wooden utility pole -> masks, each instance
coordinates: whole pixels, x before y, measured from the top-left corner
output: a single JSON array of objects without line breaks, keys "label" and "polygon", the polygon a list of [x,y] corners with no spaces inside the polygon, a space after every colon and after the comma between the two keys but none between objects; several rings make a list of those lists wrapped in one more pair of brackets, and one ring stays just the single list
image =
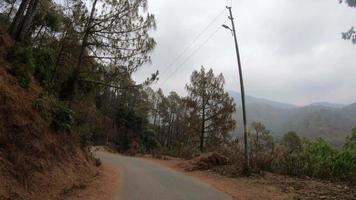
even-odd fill
[{"label": "wooden utility pole", "polygon": [[229,14],[230,14],[229,18],[231,21],[232,30],[229,26],[223,25],[223,27],[228,29],[232,32],[234,37],[235,47],[237,59],[239,74],[240,81],[241,97],[242,104],[243,118],[243,123],[244,141],[244,156],[245,160],[244,167],[244,172],[249,175],[249,169],[250,165],[249,160],[248,146],[247,121],[246,114],[245,99],[245,95],[243,78],[241,62],[238,44],[237,39],[236,32],[233,15],[232,14],[232,8],[227,6],[226,8],[229,10]]}]

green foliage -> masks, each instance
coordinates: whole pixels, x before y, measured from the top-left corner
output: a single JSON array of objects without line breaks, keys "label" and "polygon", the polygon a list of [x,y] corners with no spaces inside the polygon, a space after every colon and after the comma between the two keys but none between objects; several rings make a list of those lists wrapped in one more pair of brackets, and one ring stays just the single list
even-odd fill
[{"label": "green foliage", "polygon": [[[277,148],[274,154],[274,160],[272,166],[272,170],[276,172],[281,173],[298,176],[303,176],[303,175],[325,179],[335,179],[348,180],[354,182],[356,181],[356,129],[354,129],[351,135],[347,137],[344,147],[340,150],[334,149],[331,145],[320,138],[313,141],[304,140],[304,141],[300,146],[298,142],[285,142],[288,141],[298,141],[298,135],[289,133],[284,136],[282,141],[282,145]],[[298,151],[291,151],[291,149],[301,149]]]},{"label": "green foliage", "polygon": [[236,121],[232,118],[233,114],[236,110],[234,101],[224,89],[225,81],[223,74],[215,75],[212,69],[207,72],[203,66],[199,71],[194,71],[191,76],[190,81],[186,86],[188,94],[187,98],[190,102],[189,107],[193,111],[191,116],[199,119],[198,123],[194,125],[196,130],[195,134],[200,136],[200,151],[202,152],[211,147],[215,147],[220,145],[229,139],[230,133],[235,127]]},{"label": "green foliage", "polygon": [[[352,27],[347,31],[342,33],[342,38],[345,40],[351,40],[353,44],[356,44],[356,32],[354,27]],[[351,7],[355,8],[356,6],[356,0],[339,0],[340,4],[341,3],[345,2],[349,7]]]},{"label": "green foliage", "polygon": [[133,110],[118,109],[116,116],[116,123],[121,126],[123,126],[137,133],[138,133],[142,132],[144,123],[146,122],[146,119],[145,119],[138,113]]},{"label": "green foliage", "polygon": [[86,147],[92,145],[93,145],[93,139],[94,135],[92,127],[87,124],[83,124],[81,125],[80,125],[77,131],[80,133],[80,142],[82,147]]},{"label": "green foliage", "polygon": [[31,80],[31,76],[33,72],[35,66],[34,64],[32,48],[30,47],[26,47],[18,45],[15,45],[15,46],[11,48],[8,54],[8,58],[7,58],[12,64],[11,72],[17,79],[20,86],[24,88],[28,88],[28,86]]},{"label": "green foliage", "polygon": [[33,100],[32,104],[32,108],[40,112],[44,111],[44,100],[41,98],[37,98]]},{"label": "green foliage", "polygon": [[294,132],[292,131],[290,132],[289,132],[283,136],[282,141],[281,143],[287,148],[290,153],[297,153],[301,151],[302,149],[302,141],[298,135]]},{"label": "green foliage", "polygon": [[[125,130],[124,129],[125,134],[122,134],[120,139],[119,142],[120,149],[125,151],[129,149],[130,145],[130,144],[134,139],[135,138],[140,138],[140,137],[145,129],[145,126],[148,124],[147,119],[140,115],[140,113],[136,112],[132,109],[127,109],[119,108],[116,113],[115,119],[115,123],[120,127],[124,128]],[[127,134],[130,132],[132,134]]]},{"label": "green foliage", "polygon": [[346,138],[346,141],[343,149],[339,152],[338,153],[335,158],[333,172],[333,176],[342,178],[343,179],[349,179],[354,182],[356,182],[356,128],[352,130],[352,134]]},{"label": "green foliage", "polygon": [[356,0],[339,0],[340,4],[341,3],[345,2],[349,7],[356,7]]},{"label": "green foliage", "polygon": [[145,129],[140,136],[141,136],[141,141],[144,148],[145,152],[149,152],[159,147],[159,143],[157,139],[156,140],[156,135],[154,130],[150,129]]},{"label": "green foliage", "polygon": [[48,86],[49,83],[52,76],[54,72],[55,66],[55,55],[54,57],[55,52],[52,49],[48,48],[43,48],[39,49],[34,49],[33,53],[34,63],[35,63],[34,76],[39,82],[42,86]]},{"label": "green foliage", "polygon": [[48,86],[49,81],[54,72],[54,68],[55,62],[54,54],[55,54],[53,50],[48,48],[39,48],[33,49],[30,47],[23,47],[16,44],[10,51],[8,55],[8,59],[13,65],[11,71],[17,78],[19,83],[22,87],[27,88],[31,80],[32,75],[37,79],[42,86]]},{"label": "green foliage", "polygon": [[347,40],[351,40],[353,44],[356,44],[356,32],[354,27],[352,27],[347,31],[342,33],[342,39]]},{"label": "green foliage", "polygon": [[334,148],[331,147],[331,145],[324,141],[324,140],[320,138],[315,141],[309,142],[307,141],[304,148],[302,155],[302,159],[303,158],[305,163],[303,167],[304,167],[304,173],[310,176],[322,178],[331,178],[331,176],[333,168],[333,162],[337,152]]},{"label": "green foliage", "polygon": [[54,7],[51,2],[46,1],[42,1],[41,4],[41,9],[39,9],[35,16],[33,23],[34,26],[36,27],[40,27],[45,26],[49,28],[51,30],[56,32],[60,31],[61,27],[61,26],[63,23],[63,14],[61,14],[59,10]]},{"label": "green foliage", "polygon": [[253,122],[251,125],[254,131],[253,131],[249,134],[250,140],[250,162],[252,169],[268,170],[270,169],[271,163],[273,159],[272,157],[275,146],[275,144],[272,136],[270,133],[262,123],[258,122]]},{"label": "green foliage", "polygon": [[52,121],[51,122],[51,126],[54,130],[63,132],[64,131],[71,130],[74,123],[74,111],[70,109],[66,106],[59,103],[60,104],[55,105],[53,109],[51,111],[51,117]]}]

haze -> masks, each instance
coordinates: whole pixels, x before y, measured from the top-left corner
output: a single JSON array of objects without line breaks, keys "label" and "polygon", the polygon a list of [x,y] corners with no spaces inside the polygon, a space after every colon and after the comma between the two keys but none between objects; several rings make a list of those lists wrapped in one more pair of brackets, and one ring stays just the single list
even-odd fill
[{"label": "haze", "polygon": [[[351,26],[356,25],[356,14],[355,9],[349,8],[344,4],[339,4],[337,0],[254,0],[233,0],[232,5],[236,21],[247,94],[254,96],[300,105],[305,105],[314,102],[324,101],[347,104],[356,102],[356,81],[355,77],[356,71],[356,45],[352,45],[350,41],[341,40],[341,32],[348,30]],[[184,55],[177,59],[181,52],[189,46],[194,38],[223,10],[228,2],[220,0],[150,0],[148,10],[156,15],[157,25],[157,30],[152,33],[158,44],[152,55],[152,64],[143,67],[134,75],[134,79],[140,82],[147,78],[147,74],[160,70],[160,80],[153,88],[161,87],[166,93],[172,90],[185,95],[184,85],[188,82],[191,72],[202,65],[208,68],[213,68],[216,73],[223,73],[226,80],[226,90],[239,90],[236,60],[232,36],[228,30],[221,28],[203,47],[196,51],[223,23],[230,25],[227,19],[227,10],[216,19],[212,24]],[[172,61],[176,61],[172,66]]]}]

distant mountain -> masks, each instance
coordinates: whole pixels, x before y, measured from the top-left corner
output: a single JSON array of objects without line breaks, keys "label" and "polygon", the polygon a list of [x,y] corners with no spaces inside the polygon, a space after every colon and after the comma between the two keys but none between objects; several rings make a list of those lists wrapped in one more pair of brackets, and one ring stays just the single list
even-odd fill
[{"label": "distant mountain", "polygon": [[[262,98],[253,97],[253,96],[246,95],[245,100],[247,105],[248,104],[261,104],[268,105],[279,108],[286,108],[284,109],[292,108],[296,108],[297,106],[291,104],[283,103],[266,99]],[[230,96],[233,97],[236,103],[236,104],[240,105],[241,103],[241,97],[240,93],[233,91],[229,91]]]},{"label": "distant mountain", "polygon": [[327,107],[338,108],[342,108],[348,105],[342,104],[333,103],[327,102],[318,102],[310,104],[312,106],[322,106]]},{"label": "distant mountain", "polygon": [[[249,96],[246,98],[247,116],[249,125],[254,121],[258,121],[266,125],[267,128],[276,136],[280,136],[289,131],[295,131],[300,135],[309,138],[321,137],[334,144],[339,146],[343,143],[346,136],[351,133],[352,128],[356,127],[356,103],[351,105],[346,106],[346,105],[323,102],[300,107],[289,104]],[[237,127],[235,134],[242,134],[242,120],[241,103],[239,93],[234,92],[230,92],[230,95],[234,98],[237,105],[237,112],[236,116],[237,120]]]}]

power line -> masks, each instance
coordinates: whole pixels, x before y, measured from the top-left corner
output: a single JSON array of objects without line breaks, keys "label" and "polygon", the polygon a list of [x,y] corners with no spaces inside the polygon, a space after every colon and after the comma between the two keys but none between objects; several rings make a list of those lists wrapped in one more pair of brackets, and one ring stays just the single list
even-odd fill
[{"label": "power line", "polygon": [[225,9],[224,9],[215,17],[214,17],[208,25],[202,29],[202,31],[194,37],[194,38],[183,50],[170,64],[166,66],[163,72],[161,73],[162,75],[166,73],[168,70],[169,69],[176,64],[177,61],[191,48],[194,44],[207,30],[225,11]]},{"label": "power line", "polygon": [[[193,57],[209,40],[221,29],[221,26],[219,26],[203,43],[196,49],[181,63],[180,64],[166,79],[159,84],[159,86],[163,86],[161,85],[163,84],[177,72],[178,70],[179,69],[184,66],[184,64],[188,62],[192,56]],[[225,20],[224,24],[226,22]]]}]

